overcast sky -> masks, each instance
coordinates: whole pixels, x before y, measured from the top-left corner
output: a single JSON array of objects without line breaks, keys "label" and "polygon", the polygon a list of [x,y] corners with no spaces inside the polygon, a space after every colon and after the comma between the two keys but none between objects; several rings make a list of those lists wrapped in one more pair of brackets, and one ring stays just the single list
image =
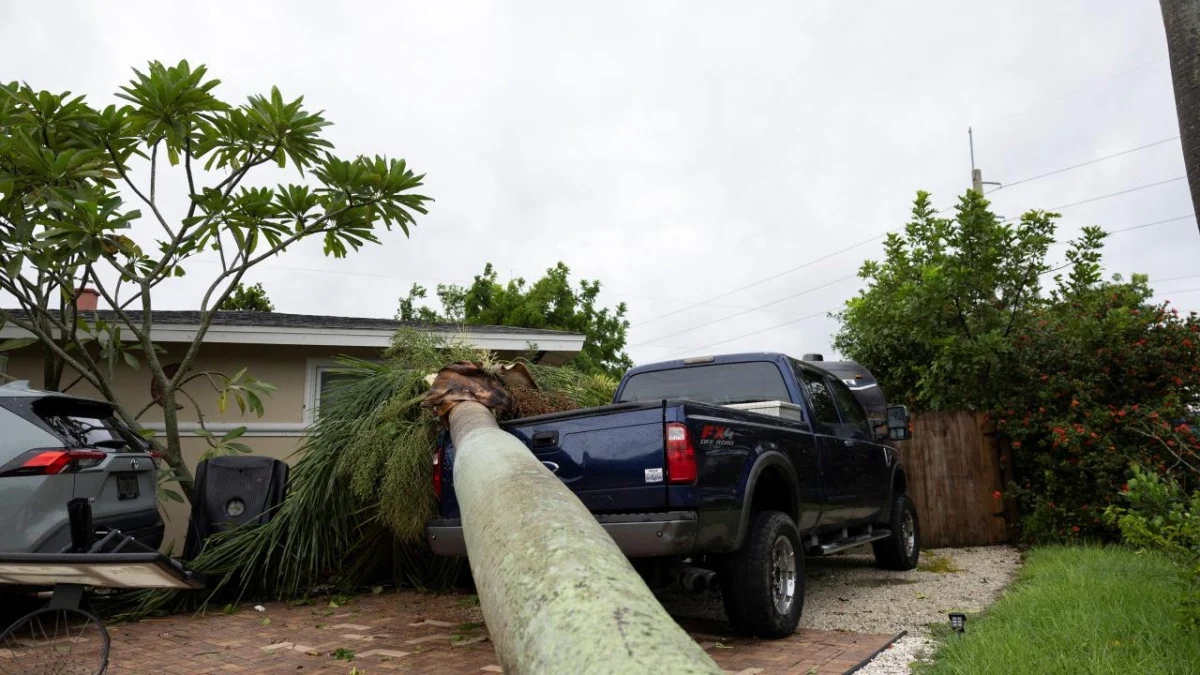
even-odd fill
[{"label": "overcast sky", "polygon": [[[502,274],[534,278],[561,259],[578,275],[603,281],[606,302],[626,301],[631,311],[630,353],[638,363],[693,354],[754,350],[827,353],[835,323],[823,316],[857,291],[860,262],[880,254],[879,240],[843,250],[905,223],[915,190],[928,189],[943,208],[971,184],[967,127],[975,127],[975,158],[987,181],[1012,182],[1178,136],[1161,16],[1154,0],[960,2],[692,2],[226,2],[11,2],[0,8],[0,57],[5,79],[22,79],[38,89],[85,93],[99,107],[147,60],[203,62],[223,83],[216,93],[233,102],[276,85],[334,121],[327,134],[340,154],[376,153],[405,158],[428,178],[426,192],[437,200],[408,240],[398,233],[344,261],[328,260],[312,245],[253,270],[247,279],[263,283],[279,311],[388,318],[412,282],[467,282],[491,260]],[[991,196],[1003,216],[1077,202],[1184,176],[1180,142],[1173,140],[1105,161],[1004,189]],[[1194,216],[1113,235],[1106,250],[1108,271],[1149,273],[1159,296],[1187,309],[1200,308],[1200,238]],[[1089,223],[1112,230],[1192,215],[1185,180],[1062,209],[1060,236],[1067,240]],[[212,263],[199,263],[155,299],[159,309],[194,309]]]}]

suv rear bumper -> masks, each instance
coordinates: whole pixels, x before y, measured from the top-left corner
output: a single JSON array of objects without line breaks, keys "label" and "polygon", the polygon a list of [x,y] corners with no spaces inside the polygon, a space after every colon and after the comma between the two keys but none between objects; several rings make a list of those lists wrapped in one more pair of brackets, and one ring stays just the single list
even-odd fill
[{"label": "suv rear bumper", "polygon": [[[596,516],[597,520],[613,539],[624,554],[629,558],[685,555],[694,551],[698,528],[697,513],[689,511],[646,514],[605,514]],[[446,556],[466,557],[467,552],[460,519],[436,519],[428,522],[426,528],[427,541],[435,554]]]}]

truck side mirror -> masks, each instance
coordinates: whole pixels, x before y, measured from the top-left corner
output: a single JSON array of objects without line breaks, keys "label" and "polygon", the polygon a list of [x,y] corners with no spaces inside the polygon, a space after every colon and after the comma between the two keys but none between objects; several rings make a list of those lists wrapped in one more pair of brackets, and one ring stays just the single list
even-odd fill
[{"label": "truck side mirror", "polygon": [[912,438],[912,433],[911,420],[906,406],[889,406],[887,409],[887,423],[889,439],[896,441],[908,440]]}]

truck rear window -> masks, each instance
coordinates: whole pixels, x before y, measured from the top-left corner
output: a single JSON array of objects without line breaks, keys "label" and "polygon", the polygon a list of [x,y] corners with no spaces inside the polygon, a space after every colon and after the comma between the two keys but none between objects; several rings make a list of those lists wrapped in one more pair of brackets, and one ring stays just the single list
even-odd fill
[{"label": "truck rear window", "polygon": [[629,378],[622,391],[619,402],[630,402],[680,398],[716,404],[730,404],[777,400],[786,401],[791,400],[783,378],[777,366],[770,362],[746,362],[740,363],[693,366],[676,369],[639,373]]}]

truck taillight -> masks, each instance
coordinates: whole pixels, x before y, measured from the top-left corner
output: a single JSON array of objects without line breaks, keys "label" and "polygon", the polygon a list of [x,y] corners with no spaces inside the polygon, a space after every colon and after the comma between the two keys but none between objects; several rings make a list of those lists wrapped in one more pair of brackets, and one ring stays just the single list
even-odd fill
[{"label": "truck taillight", "polygon": [[443,446],[439,443],[433,455],[433,488],[436,499],[440,499],[442,492],[442,466]]},{"label": "truck taillight", "polygon": [[667,474],[668,484],[690,484],[696,481],[698,473],[695,453],[690,440],[688,429],[683,423],[672,423],[666,424],[665,437]]},{"label": "truck taillight", "polygon": [[31,450],[20,455],[0,468],[0,476],[54,475],[62,473],[72,467],[76,469],[92,467],[100,463],[108,456],[105,452],[94,450],[73,450],[57,449],[55,450]]}]

